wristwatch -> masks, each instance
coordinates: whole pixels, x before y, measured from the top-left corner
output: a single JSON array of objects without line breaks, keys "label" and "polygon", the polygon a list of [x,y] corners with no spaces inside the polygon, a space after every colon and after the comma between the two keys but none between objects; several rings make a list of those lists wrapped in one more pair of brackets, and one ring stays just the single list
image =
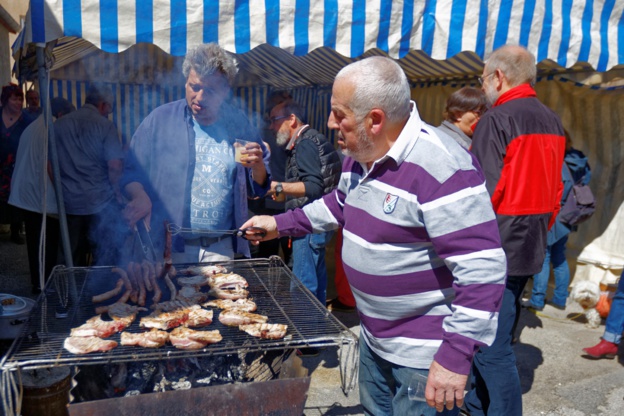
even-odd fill
[{"label": "wristwatch", "polygon": [[275,195],[278,196],[283,192],[283,186],[281,182],[279,184],[278,182],[276,186],[275,187]]}]

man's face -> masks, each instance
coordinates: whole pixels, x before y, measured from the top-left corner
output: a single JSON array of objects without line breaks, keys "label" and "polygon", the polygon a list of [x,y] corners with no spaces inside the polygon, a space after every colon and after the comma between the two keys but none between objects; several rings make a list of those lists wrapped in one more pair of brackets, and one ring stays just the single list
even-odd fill
[{"label": "man's face", "polygon": [[353,93],[353,86],[344,80],[335,81],[332,91],[331,104],[331,112],[328,121],[328,127],[334,130],[338,130],[338,143],[343,154],[352,158],[361,163],[365,163],[373,161],[374,144],[366,129],[363,121],[356,120],[355,114],[347,105]]},{"label": "man's face", "polygon": [[220,107],[227,96],[229,92],[229,86],[226,77],[219,73],[215,73],[204,78],[200,78],[193,69],[191,69],[186,83],[186,97],[187,103],[196,121],[201,125],[205,126],[210,125],[217,121]]},{"label": "man's face", "polygon": [[291,139],[291,133],[290,129],[288,125],[289,117],[282,114],[283,112],[283,107],[279,105],[271,110],[269,118],[270,122],[269,129],[275,133],[276,143],[281,147],[285,147]]},{"label": "man's face", "polygon": [[492,70],[486,67],[483,72],[481,79],[482,79],[482,90],[485,94],[487,102],[491,106],[495,104],[498,99],[500,94],[497,88],[498,79],[497,76],[498,76],[495,70]]},{"label": "man's face", "polygon": [[32,90],[27,92],[26,97],[28,107],[38,108],[39,106],[39,95],[36,91],[32,91]]}]

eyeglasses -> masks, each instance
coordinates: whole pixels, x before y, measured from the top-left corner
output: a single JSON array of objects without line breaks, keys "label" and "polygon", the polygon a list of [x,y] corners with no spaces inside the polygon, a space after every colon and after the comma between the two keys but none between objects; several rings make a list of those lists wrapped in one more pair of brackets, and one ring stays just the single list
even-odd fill
[{"label": "eyeglasses", "polygon": [[481,86],[482,85],[483,85],[485,79],[494,74],[495,74],[495,71],[494,71],[482,77],[479,77],[478,80]]},{"label": "eyeglasses", "polygon": [[279,120],[291,117],[289,115],[287,116],[277,116],[268,118],[268,120],[266,120],[270,123],[268,124],[272,124]]}]

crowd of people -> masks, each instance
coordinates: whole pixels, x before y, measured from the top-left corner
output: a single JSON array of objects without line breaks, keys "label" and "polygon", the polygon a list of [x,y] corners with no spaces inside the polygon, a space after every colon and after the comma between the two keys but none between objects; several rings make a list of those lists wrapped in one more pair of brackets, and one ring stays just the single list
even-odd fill
[{"label": "crowd of people", "polygon": [[[277,91],[267,99],[265,137],[229,99],[237,71],[235,59],[216,44],[202,44],[189,51],[184,61],[185,98],[156,107],[139,125],[126,150],[122,147],[115,124],[108,119],[116,101],[109,87],[92,84],[80,109],[58,96],[50,101],[61,184],[50,175],[46,119],[41,113],[38,93],[29,89],[25,109],[23,89],[16,85],[3,86],[0,194],[0,223],[10,224],[11,241],[23,245],[20,229],[24,221],[33,293],[39,292],[53,265],[71,262],[75,266],[122,264],[130,260],[126,248],[133,228],[146,226],[158,254],[164,252],[169,238],[165,224],[177,225],[183,231],[170,237],[173,263],[192,263],[283,254],[294,274],[322,304],[339,311],[358,311],[360,320],[359,385],[361,403],[366,415],[457,415],[522,415],[522,390],[512,346],[526,284],[533,278],[532,295],[524,305],[540,311],[547,302],[560,309],[566,306],[570,276],[564,250],[571,227],[556,218],[574,183],[590,181],[590,170],[585,155],[573,148],[559,117],[537,99],[535,57],[522,46],[506,45],[494,51],[485,63],[479,89],[465,86],[448,97],[442,124],[435,128],[421,119],[404,72],[392,58],[370,57],[345,66],[335,77],[327,126],[338,134],[338,149],[308,123],[304,109],[287,91]],[[602,341],[584,352],[598,358],[616,356],[624,324],[624,285],[621,278]],[[58,250],[59,226],[54,184],[60,189],[67,217],[71,254]],[[336,299],[327,299],[326,245],[336,233]],[[409,381],[416,373],[428,375],[425,403],[408,399]],[[267,235],[230,236],[215,231],[263,227]],[[556,288],[552,300],[545,300],[552,262]],[[44,255],[39,254],[45,236]]]}]

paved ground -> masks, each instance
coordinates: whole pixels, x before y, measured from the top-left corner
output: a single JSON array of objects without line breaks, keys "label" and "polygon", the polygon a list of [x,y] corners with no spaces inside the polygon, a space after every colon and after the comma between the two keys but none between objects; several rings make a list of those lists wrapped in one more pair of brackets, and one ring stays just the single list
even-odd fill
[{"label": "paved ground", "polygon": [[[533,313],[528,310],[523,310],[520,323],[521,334],[519,342],[514,346],[522,382],[524,411],[525,416],[571,416],[616,415],[624,414],[624,349],[620,349],[620,358],[613,360],[589,360],[581,356],[581,348],[594,345],[604,330],[604,325],[597,329],[589,329],[584,324],[584,318],[578,305],[572,304],[563,312],[547,306],[541,313]],[[357,388],[346,397],[341,391],[337,348],[327,348],[318,357],[302,358],[302,366],[313,376],[304,412],[305,416],[332,415],[362,415]],[[25,246],[18,246],[10,242],[7,234],[0,234],[0,293],[10,293],[22,296],[30,296],[30,287],[26,257]],[[359,335],[359,322],[356,314],[335,313],[336,317],[355,333]],[[327,293],[334,293],[331,286]]]}]

